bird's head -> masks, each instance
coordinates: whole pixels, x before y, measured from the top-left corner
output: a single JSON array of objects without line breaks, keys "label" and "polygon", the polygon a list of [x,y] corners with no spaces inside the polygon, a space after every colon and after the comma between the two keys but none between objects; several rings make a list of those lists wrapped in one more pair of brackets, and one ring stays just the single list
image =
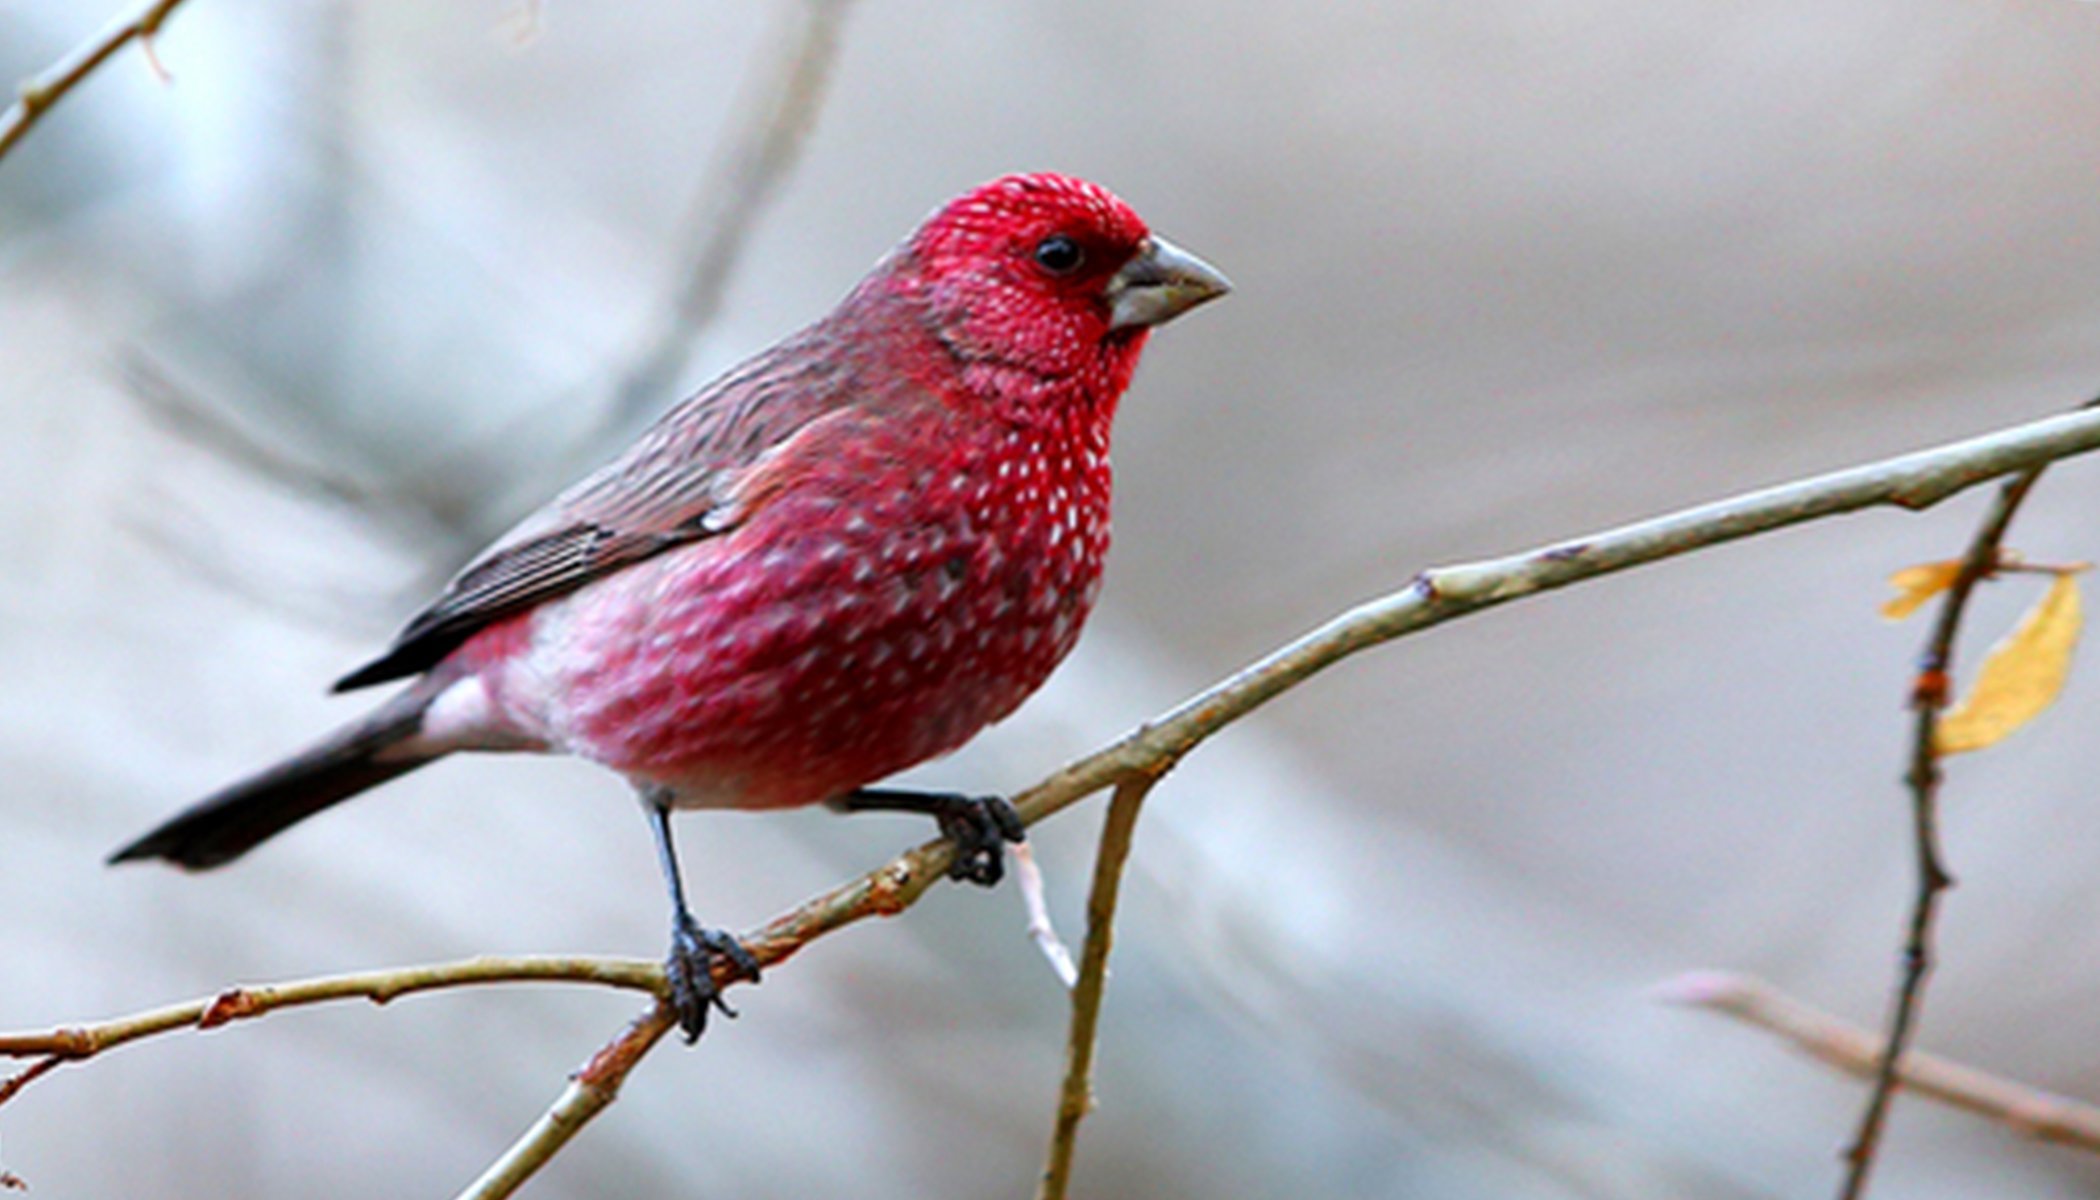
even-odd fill
[{"label": "bird's head", "polygon": [[1113,394],[1122,390],[1149,329],[1227,291],[1230,284],[1216,269],[1150,232],[1145,222],[1123,201],[1099,185],[1068,176],[1040,173],[1006,176],[965,193],[930,216],[907,243],[900,265],[923,300],[937,335],[965,363],[1008,368],[1048,381],[1108,373],[1100,382]]}]

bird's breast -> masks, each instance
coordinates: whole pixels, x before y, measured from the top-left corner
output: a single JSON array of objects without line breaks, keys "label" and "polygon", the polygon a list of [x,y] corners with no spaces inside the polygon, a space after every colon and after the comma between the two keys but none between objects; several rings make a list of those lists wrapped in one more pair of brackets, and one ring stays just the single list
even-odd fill
[{"label": "bird's breast", "polygon": [[1107,447],[1006,429],[934,456],[878,450],[799,476],[732,533],[660,556],[584,589],[539,614],[530,650],[517,661],[525,686],[505,689],[539,710],[530,716],[550,741],[639,778],[670,785],[687,803],[762,808],[823,800],[949,750],[1017,707],[1070,651],[1097,596],[1110,535]]}]

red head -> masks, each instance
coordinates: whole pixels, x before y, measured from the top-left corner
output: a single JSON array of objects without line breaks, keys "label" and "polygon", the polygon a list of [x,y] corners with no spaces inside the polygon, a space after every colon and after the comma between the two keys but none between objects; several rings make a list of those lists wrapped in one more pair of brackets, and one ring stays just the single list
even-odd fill
[{"label": "red head", "polygon": [[1151,234],[1144,221],[1123,201],[1096,184],[1068,176],[1044,173],[1005,176],[963,194],[932,215],[909,240],[900,266],[907,287],[922,294],[938,337],[966,364],[1015,369],[1044,383],[1073,382],[1107,389],[1109,401],[1126,384],[1148,328],[1226,291],[1228,284],[1216,270]]}]

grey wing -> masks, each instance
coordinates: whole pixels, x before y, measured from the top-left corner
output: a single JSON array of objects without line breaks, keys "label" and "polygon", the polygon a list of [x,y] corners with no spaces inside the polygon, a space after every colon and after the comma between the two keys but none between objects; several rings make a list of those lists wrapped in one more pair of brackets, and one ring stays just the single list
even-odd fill
[{"label": "grey wing", "polygon": [[494,550],[476,561],[449,584],[440,597],[409,623],[384,655],[339,680],[332,690],[345,691],[421,673],[431,668],[482,628],[577,588],[612,571],[709,533],[703,518],[691,531],[621,531],[587,521]]},{"label": "grey wing", "polygon": [[343,691],[418,674],[436,665],[481,629],[675,546],[721,534],[737,524],[736,484],[766,452],[818,417],[847,407],[855,390],[821,360],[793,354],[799,338],[764,354],[673,409],[624,454],[533,514],[469,563],[400,634],[385,654],[339,680],[332,690]]}]

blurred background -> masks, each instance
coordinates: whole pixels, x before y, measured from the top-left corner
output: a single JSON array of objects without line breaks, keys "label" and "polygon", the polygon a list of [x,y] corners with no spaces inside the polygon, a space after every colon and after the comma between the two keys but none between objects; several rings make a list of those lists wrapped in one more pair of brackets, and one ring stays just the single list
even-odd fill
[{"label": "blurred background", "polygon": [[[177,806],[357,711],[323,687],[379,646],[478,542],[609,452],[656,409],[824,309],[929,209],[974,182],[1016,168],[1092,176],[1233,276],[1239,291],[1157,338],[1119,428],[1117,544],[1100,613],[1069,665],[1021,714],[921,780],[1010,791],[1421,566],[1487,555],[2058,411],[2100,390],[2100,7],[2058,0],[1301,4],[824,2],[646,5],[192,0],[159,39],[171,86],[127,50],[0,161],[0,910],[0,1027],[43,1027],[271,979],[489,952],[661,953],[663,911],[646,829],[617,779],[573,762],[456,759],[316,821],[222,873],[102,869],[101,856]],[[1923,628],[1877,621],[1885,574],[1965,543],[1981,493],[1921,516],[1869,513],[1718,550],[1494,611],[1345,663],[1204,747],[1156,793],[1140,833],[1104,1022],[1099,1112],[1082,1134],[1078,1191],[1091,1196],[1758,1197],[1828,1194],[1864,1091],[1754,1031],[1653,1001],[1653,985],[1693,967],[1745,970],[1858,1022],[1880,1024],[1910,890],[1903,696]],[[607,1114],[529,1188],[532,1196],[1024,1197],[1034,1188],[1060,1068],[1066,1009],[1011,890],[943,889],[908,917],[831,937],[767,979],[697,1051],[654,1055]],[[49,1196],[446,1195],[479,1172],[638,1005],[634,996],[576,988],[502,989],[276,1015],[255,1026],[154,1041],[48,1078],[0,1113],[0,1162]],[[2011,1077],[2100,1099],[2100,834],[2091,809],[2100,690],[2088,661],[2058,708],[2001,748],[1952,764],[1945,834],[1955,872],[1921,1044]],[[925,836],[920,822],[812,813],[683,819],[698,910],[741,929]],[[2094,1195],[2100,1162],[1919,1102],[1901,1101],[1876,1180],[1886,1196]],[[2092,462],[2053,472],[2012,538],[2037,560],[2100,556]],[[41,71],[111,15],[74,0],[0,0],[0,80]],[[1055,908],[1076,938],[1099,800],[1037,833]],[[2040,587],[2014,579],[1977,607],[1969,663]],[[784,94],[814,121],[806,138],[764,139]]]}]

